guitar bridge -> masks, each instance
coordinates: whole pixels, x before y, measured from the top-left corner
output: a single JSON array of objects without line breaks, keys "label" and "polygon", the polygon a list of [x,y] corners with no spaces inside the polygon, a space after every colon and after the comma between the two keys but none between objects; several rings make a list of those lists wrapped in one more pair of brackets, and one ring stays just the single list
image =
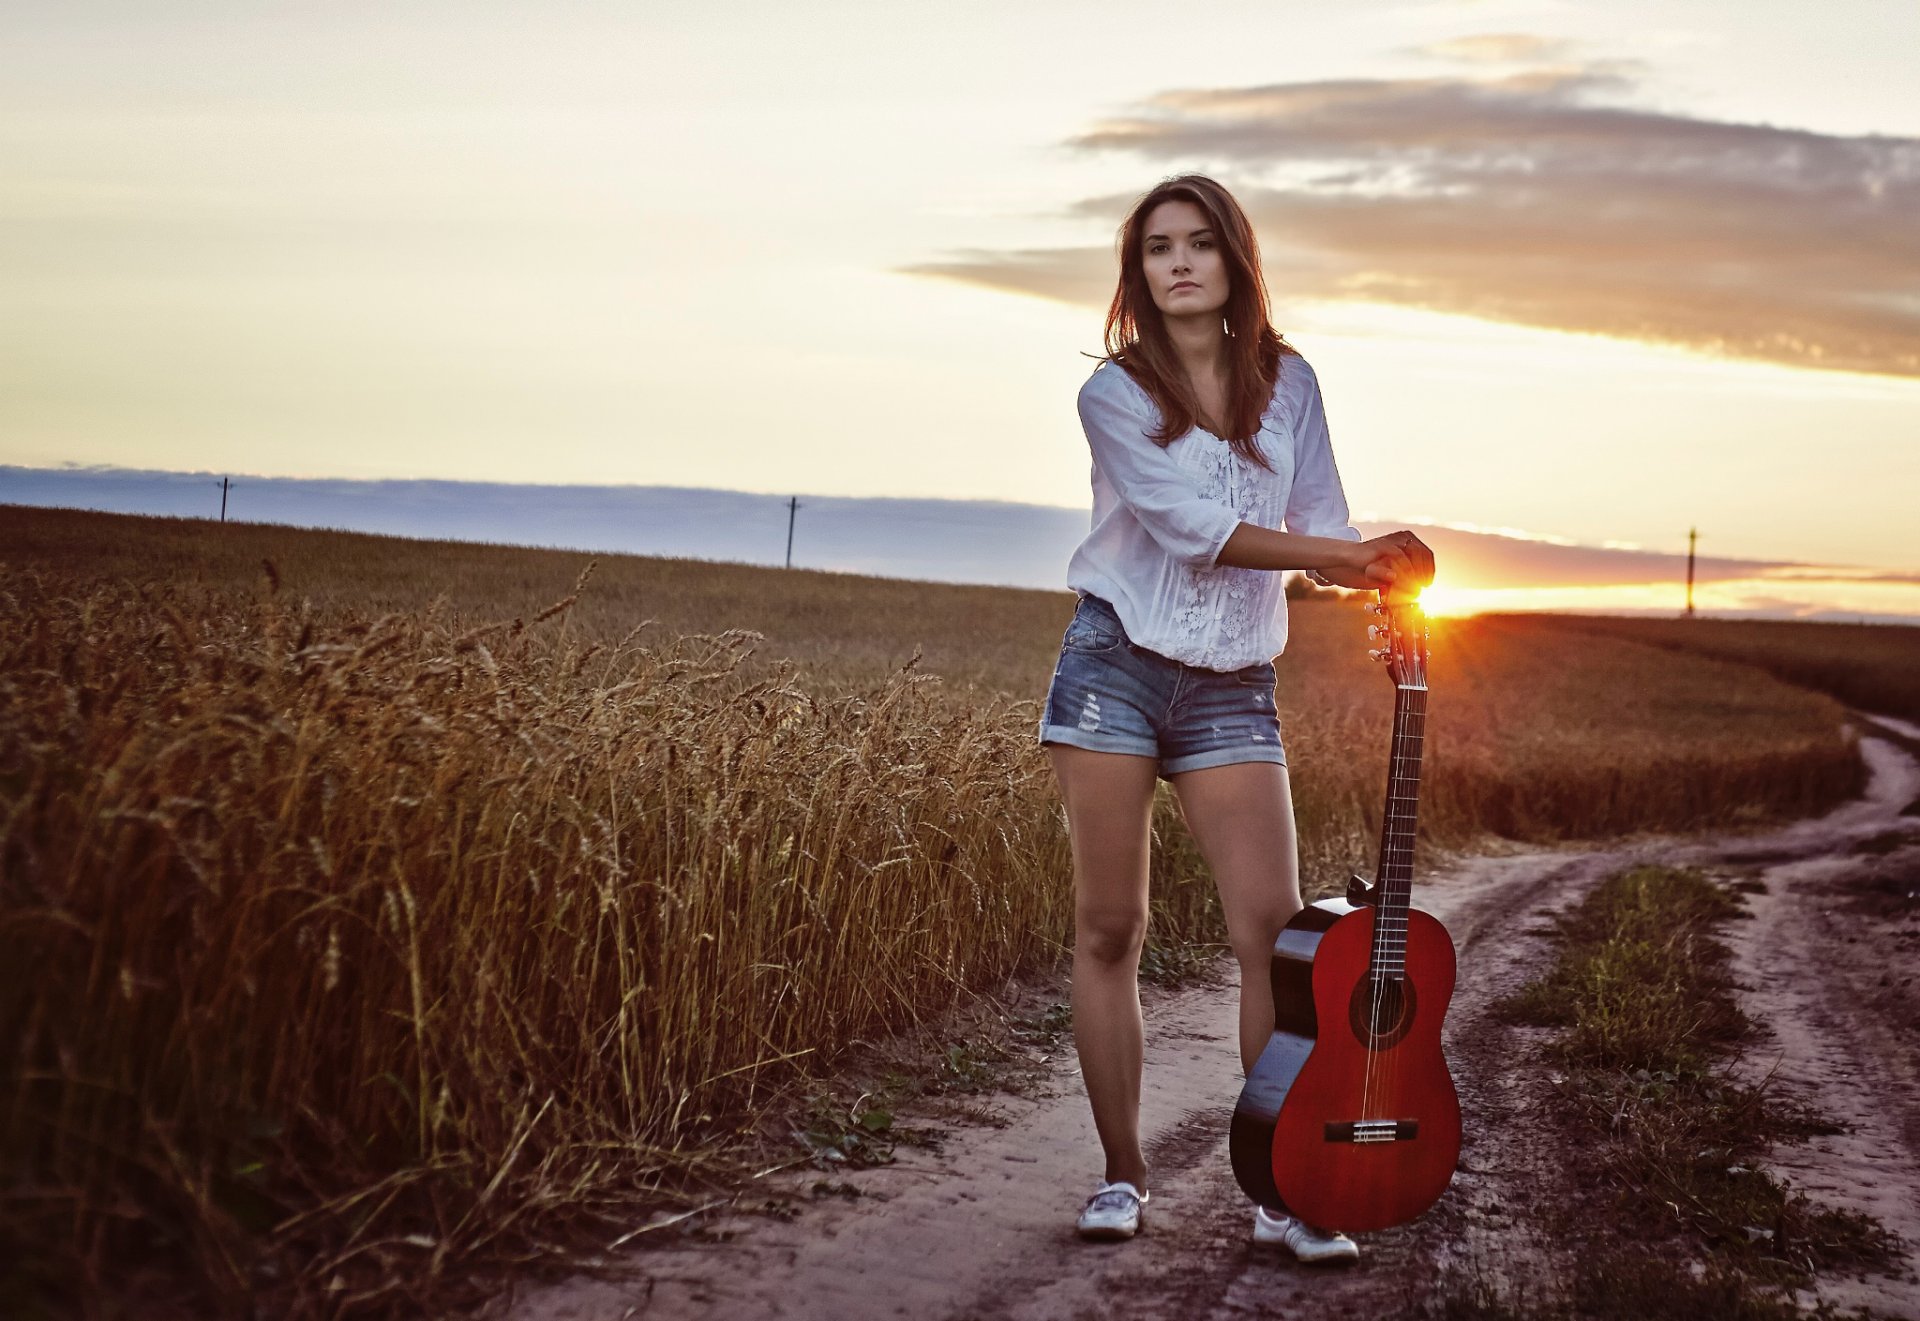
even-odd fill
[{"label": "guitar bridge", "polygon": [[1384,1120],[1329,1122],[1324,1125],[1324,1139],[1329,1142],[1341,1142],[1364,1144],[1411,1140],[1417,1136],[1420,1122],[1416,1119],[1400,1120]]}]

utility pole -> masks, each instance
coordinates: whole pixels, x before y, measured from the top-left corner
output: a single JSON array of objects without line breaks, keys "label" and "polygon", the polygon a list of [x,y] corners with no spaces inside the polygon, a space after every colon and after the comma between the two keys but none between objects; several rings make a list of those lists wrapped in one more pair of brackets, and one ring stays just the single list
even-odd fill
[{"label": "utility pole", "polygon": [[223,524],[226,520],[226,511],[229,482],[229,478],[223,477],[222,482],[221,520]]},{"label": "utility pole", "polygon": [[787,546],[786,563],[785,567],[790,569],[795,517],[798,503],[797,497],[790,497],[789,506],[789,532]]},{"label": "utility pole", "polygon": [[1686,603],[1684,617],[1690,619],[1695,617],[1693,594],[1695,571],[1695,546],[1697,539],[1697,528],[1690,528],[1689,539],[1689,550],[1687,570]]}]

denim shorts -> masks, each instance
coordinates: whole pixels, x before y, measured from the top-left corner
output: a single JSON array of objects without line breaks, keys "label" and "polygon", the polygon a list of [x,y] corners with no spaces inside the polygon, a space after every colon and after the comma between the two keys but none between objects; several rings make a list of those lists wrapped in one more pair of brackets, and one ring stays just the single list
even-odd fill
[{"label": "denim shorts", "polygon": [[1157,757],[1160,779],[1191,770],[1243,762],[1287,763],[1275,703],[1276,671],[1271,661],[1225,672],[1191,666],[1132,643],[1109,601],[1083,593],[1063,637],[1059,660],[1048,691],[1038,732],[1039,743],[1062,743],[1091,750]]}]

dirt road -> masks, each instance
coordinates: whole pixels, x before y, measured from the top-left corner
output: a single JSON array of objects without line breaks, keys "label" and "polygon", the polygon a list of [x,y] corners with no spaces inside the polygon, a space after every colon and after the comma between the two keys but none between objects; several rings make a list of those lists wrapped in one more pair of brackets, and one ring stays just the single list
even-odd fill
[{"label": "dirt road", "polygon": [[[1000,1123],[963,1125],[939,1152],[902,1147],[897,1164],[848,1174],[861,1197],[812,1200],[804,1190],[818,1174],[794,1175],[790,1194],[808,1206],[796,1219],[724,1216],[698,1236],[633,1254],[623,1280],[572,1280],[505,1299],[490,1314],[511,1321],[613,1321],[624,1316],[842,1318],[1109,1318],[1118,1299],[1129,1318],[1338,1317],[1396,1311],[1444,1266],[1466,1266],[1519,1287],[1559,1276],[1567,1248],[1547,1238],[1545,1208],[1572,1193],[1543,1122],[1558,1097],[1535,1030],[1499,1023],[1489,1008],[1548,963],[1547,919],[1609,874],[1639,861],[1743,868],[1766,886],[1750,897],[1754,920],[1733,925],[1745,1007],[1775,1034],[1750,1060],[1851,1129],[1777,1152],[1775,1166],[1818,1200],[1871,1211],[1915,1250],[1920,1241],[1920,1051],[1912,1027],[1917,988],[1908,982],[1920,917],[1899,886],[1920,887],[1920,728],[1894,725],[1862,743],[1873,775],[1867,796],[1826,816],[1763,835],[1641,840],[1616,848],[1472,858],[1417,876],[1414,902],[1441,917],[1459,949],[1460,982],[1447,1017],[1446,1052],[1462,1101],[1465,1137],[1460,1171],[1440,1204],[1414,1224],[1361,1238],[1363,1260],[1350,1268],[1306,1267],[1249,1241],[1251,1211],[1228,1168],[1226,1124],[1242,1082],[1233,1041],[1237,989],[1231,971],[1222,985],[1149,998],[1143,1116],[1152,1180],[1146,1232],[1126,1244],[1087,1245],[1074,1237],[1073,1218],[1099,1173],[1099,1148],[1069,1045],[1041,1089],[995,1101]],[[1920,1286],[1908,1278],[1822,1281],[1821,1297],[1920,1319]]]}]

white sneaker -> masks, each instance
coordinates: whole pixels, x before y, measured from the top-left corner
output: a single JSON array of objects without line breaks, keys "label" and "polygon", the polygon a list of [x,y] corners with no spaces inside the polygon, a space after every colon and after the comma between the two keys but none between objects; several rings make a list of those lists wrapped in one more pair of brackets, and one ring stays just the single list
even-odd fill
[{"label": "white sneaker", "polygon": [[1079,1216],[1078,1231],[1083,1238],[1102,1240],[1118,1240],[1132,1237],[1140,1227],[1143,1216],[1142,1207],[1150,1198],[1129,1181],[1118,1181],[1101,1185],[1089,1199]]},{"label": "white sneaker", "polygon": [[1350,1262],[1358,1259],[1358,1248],[1352,1239],[1340,1233],[1321,1231],[1289,1215],[1272,1216],[1264,1207],[1257,1207],[1253,1237],[1255,1244],[1284,1244],[1300,1262]]}]

